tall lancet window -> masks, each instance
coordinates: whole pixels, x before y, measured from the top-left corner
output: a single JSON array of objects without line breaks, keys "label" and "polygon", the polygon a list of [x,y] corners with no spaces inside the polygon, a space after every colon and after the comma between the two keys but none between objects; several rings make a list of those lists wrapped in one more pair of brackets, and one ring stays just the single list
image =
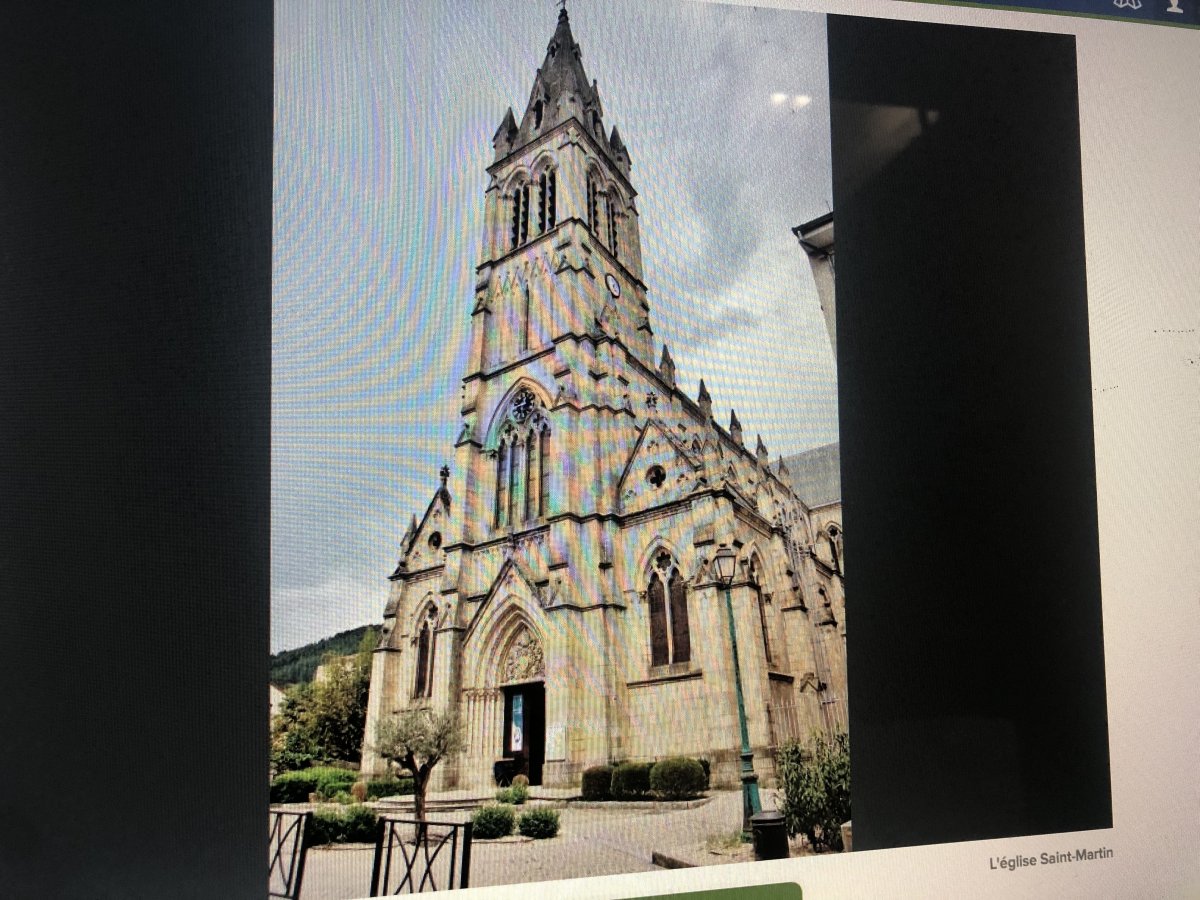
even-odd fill
[{"label": "tall lancet window", "polygon": [[413,694],[414,698],[426,698],[432,696],[432,676],[435,638],[434,627],[436,614],[432,607],[418,634],[416,645],[417,654],[416,665],[416,673]]},{"label": "tall lancet window", "polygon": [[543,428],[539,435],[539,450],[538,454],[539,474],[539,488],[538,511],[539,517],[543,517],[547,514],[549,493],[549,432],[548,428]]},{"label": "tall lancet window", "polygon": [[535,449],[536,445],[534,433],[530,432],[525,439],[524,491],[523,502],[523,520],[528,521],[534,516],[534,493],[536,489],[535,475],[536,471]]},{"label": "tall lancet window", "polygon": [[677,663],[690,661],[690,634],[688,618],[686,584],[677,569],[672,573],[669,586],[672,645],[672,662]]},{"label": "tall lancet window", "polygon": [[685,581],[668,553],[662,552],[655,560],[656,571],[652,573],[647,593],[650,623],[651,653],[651,663],[654,667],[690,661],[690,631],[687,606],[687,587]]},{"label": "tall lancet window", "polygon": [[773,662],[772,645],[768,620],[765,597],[762,589],[759,563],[756,556],[750,561],[750,580],[751,586],[755,593],[760,621],[765,658],[768,663]]},{"label": "tall lancet window", "polygon": [[588,204],[588,228],[595,234],[599,235],[599,187],[595,176],[589,173],[587,186]]},{"label": "tall lancet window", "polygon": [[512,209],[511,232],[511,245],[514,249],[527,242],[528,238],[530,190],[528,183],[516,185],[511,195]]},{"label": "tall lancet window", "polygon": [[531,327],[531,293],[529,285],[526,283],[523,293],[523,299],[522,318],[520,331],[521,347],[522,351],[528,350],[531,343],[530,335]]},{"label": "tall lancet window", "polygon": [[521,483],[521,446],[518,440],[514,439],[510,456],[508,476],[508,490],[506,519],[509,524],[517,523],[516,515],[518,508],[516,504],[518,489]]},{"label": "tall lancet window", "polygon": [[619,252],[617,238],[618,234],[617,225],[617,218],[615,206],[610,195],[605,198],[605,208],[608,232],[608,243],[610,251],[615,258],[619,259]]},{"label": "tall lancet window", "polygon": [[506,469],[507,457],[505,442],[501,442],[497,451],[496,490],[494,525],[499,528],[504,522],[504,517],[507,510],[507,473]]},{"label": "tall lancet window", "polygon": [[546,169],[538,178],[538,221],[539,233],[543,233],[554,228],[556,224],[556,174],[554,169]]}]

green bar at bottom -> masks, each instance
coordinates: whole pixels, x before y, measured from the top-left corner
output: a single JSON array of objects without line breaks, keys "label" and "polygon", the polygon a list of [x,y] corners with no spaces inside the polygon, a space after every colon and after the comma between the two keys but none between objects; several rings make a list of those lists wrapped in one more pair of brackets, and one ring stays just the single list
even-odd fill
[{"label": "green bar at bottom", "polygon": [[693,892],[664,894],[629,898],[627,900],[802,900],[802,891],[800,886],[794,882],[705,890]]}]

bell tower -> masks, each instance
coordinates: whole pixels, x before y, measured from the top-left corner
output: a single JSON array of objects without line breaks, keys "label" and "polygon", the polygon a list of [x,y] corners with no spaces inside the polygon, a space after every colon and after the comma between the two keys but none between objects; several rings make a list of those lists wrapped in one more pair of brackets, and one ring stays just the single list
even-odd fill
[{"label": "bell tower", "polygon": [[517,364],[566,338],[604,333],[646,364],[653,366],[653,343],[644,283],[635,188],[630,181],[631,157],[616,127],[607,132],[598,85],[584,71],[581,48],[573,37],[567,12],[563,7],[519,121],[510,106],[493,137],[494,154],[485,195],[485,222],[477,278],[468,377],[486,378],[490,372]]}]

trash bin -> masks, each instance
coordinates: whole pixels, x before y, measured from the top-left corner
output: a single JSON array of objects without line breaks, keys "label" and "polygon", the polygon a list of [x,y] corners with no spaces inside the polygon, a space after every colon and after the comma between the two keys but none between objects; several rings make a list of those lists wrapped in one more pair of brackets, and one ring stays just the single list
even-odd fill
[{"label": "trash bin", "polygon": [[752,815],[750,819],[756,859],[760,860],[783,859],[789,857],[789,845],[784,816],[776,811],[765,811]]}]

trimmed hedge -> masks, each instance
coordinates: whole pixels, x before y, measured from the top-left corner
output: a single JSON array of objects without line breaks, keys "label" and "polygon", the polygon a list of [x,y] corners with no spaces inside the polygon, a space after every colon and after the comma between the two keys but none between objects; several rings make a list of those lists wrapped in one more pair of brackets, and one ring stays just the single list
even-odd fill
[{"label": "trimmed hedge", "polygon": [[650,792],[650,771],[654,764],[650,762],[643,763],[622,763],[613,770],[610,790],[613,798],[619,800],[636,799],[645,797]]},{"label": "trimmed hedge", "polygon": [[697,759],[686,757],[669,757],[654,764],[649,773],[649,785],[654,794],[668,800],[680,800],[689,799],[696,796],[705,789],[706,780],[702,765]]},{"label": "trimmed hedge", "polygon": [[549,808],[535,808],[522,813],[518,820],[517,826],[521,835],[537,839],[553,838],[558,832],[559,826],[559,815],[557,811]]},{"label": "trimmed hedge", "polygon": [[276,803],[307,802],[311,793],[320,793],[326,796],[332,796],[342,791],[348,791],[350,787],[358,778],[358,773],[349,770],[327,767],[315,767],[284,773],[277,776],[271,784],[270,801]]},{"label": "trimmed hedge", "polygon": [[515,814],[512,806],[491,804],[478,809],[472,816],[473,832],[473,838],[486,839],[500,838],[509,835],[513,832],[515,821]]},{"label": "trimmed hedge", "polygon": [[612,799],[611,792],[611,786],[614,768],[608,765],[598,765],[586,769],[582,775],[581,795],[584,801],[602,801]]},{"label": "trimmed hedge", "polygon": [[352,805],[343,811],[321,810],[314,813],[309,832],[309,844],[314,845],[337,843],[371,843],[375,841],[377,829],[377,817],[373,811],[363,805]]},{"label": "trimmed hedge", "polygon": [[366,787],[366,795],[368,800],[375,800],[385,797],[413,793],[413,781],[411,777],[403,777],[399,778],[389,776],[368,781]]},{"label": "trimmed hedge", "polygon": [[521,805],[525,803],[529,795],[528,788],[518,783],[514,780],[513,784],[509,788],[504,788],[496,792],[495,798],[498,803]]},{"label": "trimmed hedge", "polygon": [[703,790],[708,791],[711,787],[711,766],[710,761],[706,758],[699,758],[698,761],[702,768],[704,777],[704,785]]}]

